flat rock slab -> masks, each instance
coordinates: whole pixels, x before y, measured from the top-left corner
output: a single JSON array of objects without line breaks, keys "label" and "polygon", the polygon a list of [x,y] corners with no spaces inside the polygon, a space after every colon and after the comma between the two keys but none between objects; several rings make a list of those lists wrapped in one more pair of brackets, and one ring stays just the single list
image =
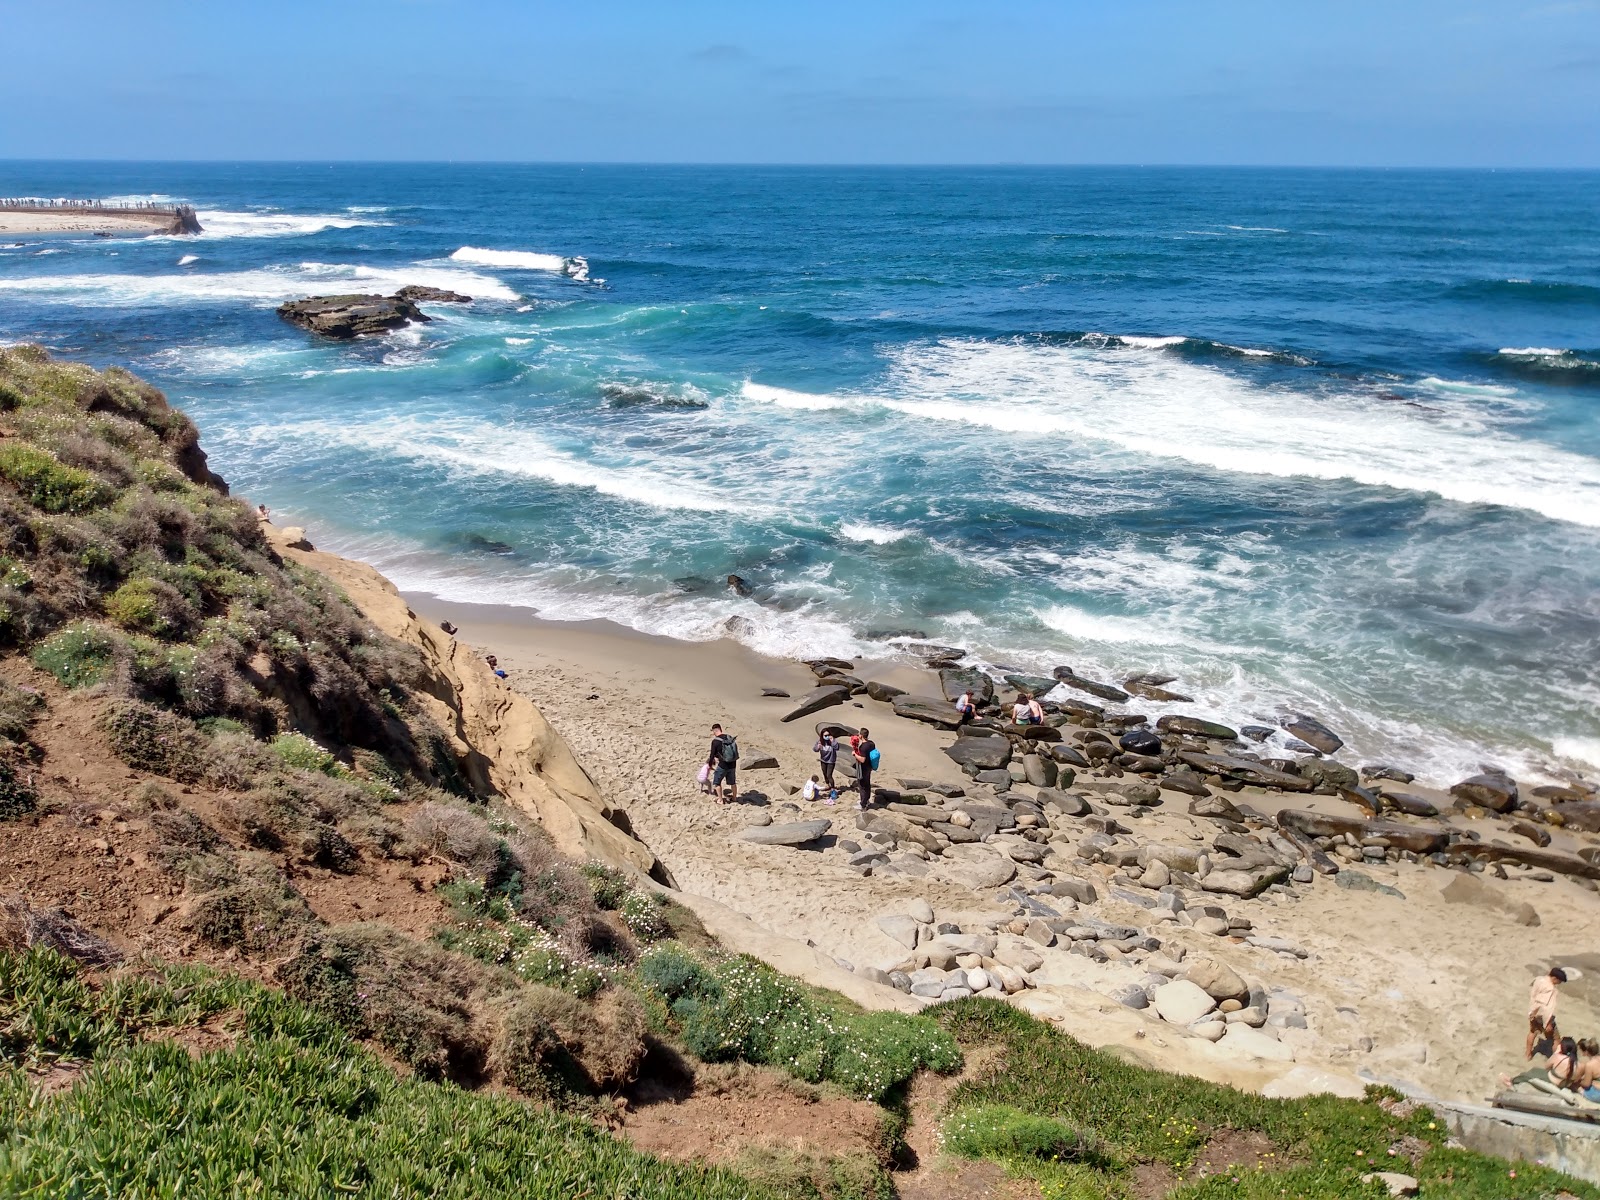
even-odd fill
[{"label": "flat rock slab", "polygon": [[788,723],[826,708],[841,704],[848,700],[851,693],[849,687],[840,685],[824,685],[813,689],[800,697],[796,704],[781,720]]},{"label": "flat rock slab", "polygon": [[1313,786],[1311,782],[1300,775],[1278,770],[1258,762],[1229,755],[1213,755],[1184,750],[1177,757],[1203,774],[1216,774],[1275,789],[1293,791],[1309,791]]},{"label": "flat rock slab", "polygon": [[758,844],[798,846],[815,841],[823,836],[831,827],[831,819],[814,819],[745,829],[738,835],[740,839]]},{"label": "flat rock slab", "polygon": [[1295,1057],[1292,1049],[1269,1034],[1243,1023],[1228,1024],[1226,1032],[1218,1044],[1219,1048],[1266,1061],[1293,1062]]},{"label": "flat rock slab", "polygon": [[1172,732],[1210,739],[1226,741],[1236,741],[1239,735],[1235,729],[1216,722],[1190,716],[1178,715],[1162,716],[1157,722],[1157,729],[1163,732]]},{"label": "flat rock slab", "polygon": [[896,695],[891,702],[896,716],[924,722],[946,728],[957,728],[960,723],[960,716],[952,702],[937,698],[908,695]]},{"label": "flat rock slab", "polygon": [[973,767],[979,770],[994,770],[1004,768],[1011,761],[1012,751],[1010,742],[1005,737],[961,737],[943,751],[946,755],[959,765]]},{"label": "flat rock slab", "polygon": [[1344,745],[1343,740],[1315,718],[1302,714],[1282,722],[1284,731],[1324,754],[1334,754]]},{"label": "flat rock slab", "polygon": [[1271,885],[1283,881],[1288,877],[1290,868],[1279,865],[1262,865],[1244,869],[1215,868],[1200,881],[1200,886],[1205,891],[1248,898],[1254,897]]},{"label": "flat rock slab", "polygon": [[1077,691],[1084,692],[1115,703],[1124,703],[1130,699],[1128,693],[1114,686],[1087,679],[1059,667],[1055,673],[1055,681]]},{"label": "flat rock slab", "polygon": [[1165,1020],[1175,1025],[1186,1026],[1215,1010],[1218,1003],[1200,987],[1188,981],[1175,981],[1153,989],[1151,1000],[1158,1014]]}]

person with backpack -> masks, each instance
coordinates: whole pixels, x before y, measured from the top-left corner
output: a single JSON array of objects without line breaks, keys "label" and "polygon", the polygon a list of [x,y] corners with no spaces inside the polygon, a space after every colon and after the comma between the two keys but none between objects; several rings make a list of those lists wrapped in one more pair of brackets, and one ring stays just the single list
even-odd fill
[{"label": "person with backpack", "polygon": [[[713,770],[711,781],[712,791],[720,804],[737,798],[738,793],[736,777],[739,752],[736,736],[724,732],[721,724],[713,724],[712,737],[707,763]],[[726,796],[723,791],[725,783],[727,788]]]},{"label": "person with backpack", "polygon": [[834,774],[837,765],[838,745],[831,730],[823,730],[814,746],[814,753],[818,754],[824,784],[837,795]]},{"label": "person with backpack", "polygon": [[852,753],[857,766],[859,794],[857,809],[865,809],[870,807],[872,792],[872,775],[879,765],[881,758],[879,750],[870,738],[868,731],[864,726],[857,735],[851,739]]}]

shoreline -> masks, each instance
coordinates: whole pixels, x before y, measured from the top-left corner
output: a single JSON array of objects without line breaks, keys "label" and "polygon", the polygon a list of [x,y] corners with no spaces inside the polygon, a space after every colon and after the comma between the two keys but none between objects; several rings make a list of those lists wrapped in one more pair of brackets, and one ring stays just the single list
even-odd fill
[{"label": "shoreline", "polygon": [[[408,590],[403,599],[429,625],[451,620],[461,641],[497,656],[511,687],[533,701],[684,891],[732,909],[765,931],[809,945],[850,969],[888,969],[907,955],[877,924],[920,900],[965,929],[1014,914],[1000,894],[954,883],[935,857],[922,878],[886,871],[862,876],[837,845],[795,849],[740,841],[744,826],[772,821],[827,817],[837,839],[862,839],[852,805],[809,806],[790,793],[817,768],[810,750],[819,719],[869,726],[886,759],[877,782],[895,788],[900,777],[960,784],[983,796],[944,753],[953,734],[895,716],[889,705],[862,696],[785,725],[786,700],[761,697],[762,687],[780,687],[797,697],[817,682],[803,663],[768,658],[731,639],[697,644],[641,632],[609,621],[555,622],[510,605],[462,603]],[[1477,873],[1495,903],[1462,903],[1443,894],[1463,872],[1402,860],[1343,864],[1390,891],[1346,888],[1327,878],[1245,902],[1223,895],[1229,914],[1246,914],[1268,948],[1160,922],[1149,927],[1165,944],[1230,965],[1241,975],[1303,999],[1309,1028],[1277,1029],[1287,1060],[1246,1059],[1116,1001],[1111,993],[1148,976],[1139,963],[1048,951],[1036,985],[1012,1001],[1090,1044],[1117,1047],[1149,1064],[1275,1095],[1329,1089],[1351,1092],[1377,1081],[1450,1100],[1483,1101],[1501,1068],[1520,1062],[1527,980],[1540,963],[1581,961],[1594,973],[1581,931],[1600,921],[1600,896],[1579,882],[1514,868],[1508,879]],[[1099,780],[1083,770],[1075,786],[1131,828],[1137,838],[1178,846],[1212,838],[1217,827],[1186,812],[1188,796],[1169,791],[1143,816],[1097,802],[1123,780]],[[741,772],[746,801],[720,808],[698,793],[692,774],[705,755],[713,719],[738,733],[746,760],[755,752],[775,754],[779,768]],[[1092,879],[1102,898],[1085,912],[1140,927],[1157,915],[1121,898],[1137,890],[1107,865],[1077,861],[1069,872]],[[1349,817],[1359,810],[1338,796],[1276,793],[1250,788],[1231,797],[1271,817],[1284,806]],[[937,676],[911,665],[857,663],[857,675],[937,696]],[[1600,1029],[1600,987],[1563,997],[1564,1012],[1574,1028]],[[1519,905],[1533,905],[1539,924],[1521,925],[1512,915]],[[1411,784],[1407,790],[1449,805],[1445,793]],[[1272,951],[1273,938],[1295,952]]]}]

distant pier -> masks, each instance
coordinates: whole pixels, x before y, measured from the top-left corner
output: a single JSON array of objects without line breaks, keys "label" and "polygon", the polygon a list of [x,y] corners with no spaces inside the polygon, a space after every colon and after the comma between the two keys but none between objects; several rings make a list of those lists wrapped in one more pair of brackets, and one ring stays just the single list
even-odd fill
[{"label": "distant pier", "polygon": [[109,204],[95,200],[20,198],[0,198],[0,234],[77,233],[105,234],[190,235],[202,233],[202,227],[192,206],[150,203]]}]

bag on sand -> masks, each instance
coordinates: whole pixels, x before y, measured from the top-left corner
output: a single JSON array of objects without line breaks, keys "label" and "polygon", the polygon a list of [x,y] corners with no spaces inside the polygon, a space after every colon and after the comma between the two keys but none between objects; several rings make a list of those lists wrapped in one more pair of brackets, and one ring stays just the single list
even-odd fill
[{"label": "bag on sand", "polygon": [[701,765],[696,776],[697,782],[703,785],[709,782],[711,775],[711,767],[709,763]]}]

